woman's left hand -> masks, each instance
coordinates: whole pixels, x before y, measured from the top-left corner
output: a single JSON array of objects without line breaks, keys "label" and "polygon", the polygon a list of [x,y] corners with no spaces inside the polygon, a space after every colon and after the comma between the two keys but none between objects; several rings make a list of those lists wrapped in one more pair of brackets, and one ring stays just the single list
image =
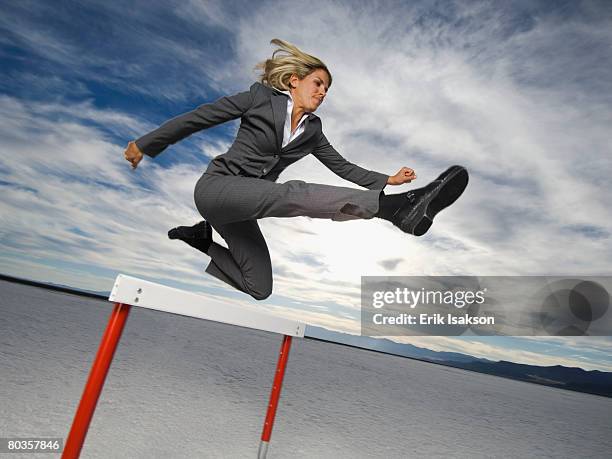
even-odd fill
[{"label": "woman's left hand", "polygon": [[417,178],[417,177],[413,169],[406,167],[402,167],[394,176],[390,176],[387,183],[391,185],[400,185],[405,183],[409,183]]}]

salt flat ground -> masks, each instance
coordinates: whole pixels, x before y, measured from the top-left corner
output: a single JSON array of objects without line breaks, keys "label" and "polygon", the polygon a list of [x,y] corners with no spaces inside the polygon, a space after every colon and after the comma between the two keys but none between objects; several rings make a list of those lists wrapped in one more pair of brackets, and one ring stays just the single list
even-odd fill
[{"label": "salt flat ground", "polygon": [[[550,388],[317,341],[294,339],[268,458],[311,458],[502,457],[609,458],[612,451],[612,399]],[[276,335],[133,307],[83,448],[82,458],[255,458],[281,338]],[[66,437],[95,353],[113,305],[109,302],[0,281],[0,437]],[[48,454],[29,454],[22,457],[56,457]]]}]

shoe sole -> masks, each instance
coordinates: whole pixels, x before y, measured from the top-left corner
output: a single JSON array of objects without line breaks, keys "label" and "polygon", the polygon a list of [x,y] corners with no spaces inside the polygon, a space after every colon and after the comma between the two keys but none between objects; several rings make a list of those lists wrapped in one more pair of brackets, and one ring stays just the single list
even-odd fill
[{"label": "shoe sole", "polygon": [[454,203],[461,195],[467,186],[469,180],[469,176],[466,169],[460,166],[452,166],[443,173],[433,182],[440,181],[432,191],[401,221],[399,226],[402,231],[418,236],[424,235],[429,229],[433,223],[433,219],[440,211]]},{"label": "shoe sole", "polygon": [[[181,240],[185,241],[189,239],[200,239],[202,238],[186,237],[180,228],[191,228],[189,227],[180,226],[170,229],[167,234],[169,239],[174,240]],[[202,239],[209,239],[212,235],[212,228],[208,222],[204,221],[205,225],[204,226],[204,231],[205,237]]]}]

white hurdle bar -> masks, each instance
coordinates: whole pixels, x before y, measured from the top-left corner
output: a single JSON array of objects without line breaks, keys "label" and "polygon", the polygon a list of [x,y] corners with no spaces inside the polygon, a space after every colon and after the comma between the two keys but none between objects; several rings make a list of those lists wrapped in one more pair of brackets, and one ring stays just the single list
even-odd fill
[{"label": "white hurdle bar", "polygon": [[115,351],[117,347],[131,307],[135,306],[175,314],[276,333],[284,335],[282,343],[258,452],[258,459],[266,457],[288,357],[292,338],[297,337],[304,337],[305,323],[277,317],[241,306],[229,305],[208,305],[206,298],[194,293],[184,291],[126,275],[118,274],[108,300],[116,303],[104,333],[71,427],[62,455],[62,459],[70,459],[79,457],[91,420]]}]

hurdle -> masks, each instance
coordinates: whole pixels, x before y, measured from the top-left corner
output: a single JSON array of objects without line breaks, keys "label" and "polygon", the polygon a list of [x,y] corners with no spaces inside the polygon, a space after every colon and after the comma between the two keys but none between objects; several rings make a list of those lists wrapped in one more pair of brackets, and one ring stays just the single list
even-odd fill
[{"label": "hurdle", "polygon": [[283,335],[282,341],[258,451],[258,459],[266,458],[290,349],[293,337],[304,338],[305,323],[277,317],[241,306],[231,305],[215,306],[206,304],[206,299],[200,295],[165,286],[119,273],[108,299],[115,304],[103,335],[70,429],[62,455],[62,459],[71,459],[79,457],[101,392],[116,349],[132,306],[144,308],[248,328],[271,332]]}]

